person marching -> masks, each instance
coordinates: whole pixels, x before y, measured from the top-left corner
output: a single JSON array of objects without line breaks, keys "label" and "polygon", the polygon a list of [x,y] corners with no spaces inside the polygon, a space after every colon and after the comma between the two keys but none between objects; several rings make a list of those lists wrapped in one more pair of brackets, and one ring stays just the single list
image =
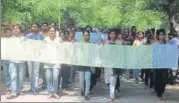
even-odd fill
[{"label": "person marching", "polygon": [[[39,82],[38,84],[39,79],[39,75],[40,67],[41,63],[40,62],[28,61],[27,62],[28,69],[29,75],[29,76],[31,83],[31,89],[34,95],[37,95],[39,91]],[[38,40],[44,40],[44,35],[40,34],[39,33],[39,25],[37,23],[33,23],[35,24],[32,24],[31,31],[31,33],[27,34],[26,37],[27,39]]]},{"label": "person marching", "polygon": [[[105,83],[108,85],[109,89],[110,94],[109,92],[109,98],[108,102],[110,102],[114,101],[115,97],[115,90],[117,79],[117,75],[118,77],[117,73],[117,69],[115,68],[106,68],[104,69],[104,73]],[[113,29],[109,31],[108,37],[108,41],[105,42],[105,44],[114,45],[122,45],[122,42],[117,40],[117,33],[115,29]]]},{"label": "person marching", "polygon": [[[162,100],[165,99],[167,99],[163,97],[164,91],[165,93],[165,88],[168,81],[168,72],[169,68],[157,68],[159,69],[155,69],[155,83],[154,81],[155,88],[157,95],[158,99]],[[157,45],[163,45],[167,44],[166,39],[165,41],[165,36],[166,34],[164,29],[161,29],[157,31],[157,36],[158,42],[154,44]]]},{"label": "person marching", "polygon": [[[151,69],[144,69],[145,76],[144,81],[145,79],[145,88],[149,88],[147,87],[149,86],[152,91],[153,88],[154,82],[153,84],[154,80],[153,82],[153,70]],[[147,38],[146,45],[152,45],[153,41],[154,38],[152,34],[150,34]],[[149,81],[150,78],[150,84],[148,86]]]},{"label": "person marching", "polygon": [[[89,100],[89,96],[91,83],[91,78],[92,72],[91,67],[85,66],[80,66],[78,70],[79,70],[79,80],[80,78],[79,82],[80,82],[81,95],[84,95],[84,98],[85,100]],[[83,32],[83,37],[81,41],[81,43],[90,43],[90,32],[87,30]]]},{"label": "person marching", "polygon": [[[9,64],[10,64],[9,60],[2,60],[2,64],[3,70],[5,81],[6,90],[9,92],[11,89],[10,84],[11,86],[11,82],[9,70]],[[12,32],[10,28],[6,28],[5,31],[5,38],[9,38],[12,37]]]},{"label": "person marching", "polygon": [[[136,39],[134,40],[133,45],[134,46],[139,46],[145,44],[144,35],[145,34],[141,31],[139,31]],[[140,71],[137,69],[135,71],[135,76],[136,82],[138,85],[139,81]]]},{"label": "person marching", "polygon": [[[11,82],[11,93],[5,98],[9,99],[13,99],[20,95],[23,95],[22,88],[23,90],[23,84],[25,65],[25,61],[10,60],[9,69],[10,76]],[[21,32],[18,26],[15,25],[13,28],[12,34],[13,34],[12,38],[21,38],[23,41],[23,37],[21,36]]]},{"label": "person marching", "polygon": [[[60,64],[54,64],[44,63],[44,67],[46,71],[45,73],[46,73],[47,89],[49,94],[48,97],[49,99],[55,97],[53,98],[59,99],[60,97],[60,95],[58,95],[59,88],[58,85],[59,87],[58,81],[59,77],[58,77],[61,72],[61,68]],[[49,36],[47,36],[44,40],[45,42],[50,43],[60,43],[60,39],[55,35],[56,31],[54,27],[51,27],[49,30]]]}]

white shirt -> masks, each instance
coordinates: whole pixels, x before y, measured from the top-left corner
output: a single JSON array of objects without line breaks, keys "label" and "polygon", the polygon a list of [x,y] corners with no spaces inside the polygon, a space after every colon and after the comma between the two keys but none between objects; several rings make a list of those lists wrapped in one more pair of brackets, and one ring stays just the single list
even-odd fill
[{"label": "white shirt", "polygon": [[[19,38],[23,40],[24,40],[25,37],[18,35],[20,36],[14,36],[14,35],[9,38]],[[14,60],[10,60],[10,62],[19,63],[25,63],[25,61]]]},{"label": "white shirt", "polygon": [[[60,43],[60,38],[59,37],[55,37],[54,41],[53,39],[52,41],[49,36],[47,37],[45,37],[44,41],[48,42],[49,43]],[[56,64],[44,63],[44,68],[61,68],[61,65],[60,64]]]}]

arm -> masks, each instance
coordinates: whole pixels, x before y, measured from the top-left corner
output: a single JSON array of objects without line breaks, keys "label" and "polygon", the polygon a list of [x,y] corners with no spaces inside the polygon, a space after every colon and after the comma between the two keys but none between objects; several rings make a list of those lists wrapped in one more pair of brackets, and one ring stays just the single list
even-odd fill
[{"label": "arm", "polygon": [[132,45],[132,46],[136,46],[136,41],[134,41]]}]

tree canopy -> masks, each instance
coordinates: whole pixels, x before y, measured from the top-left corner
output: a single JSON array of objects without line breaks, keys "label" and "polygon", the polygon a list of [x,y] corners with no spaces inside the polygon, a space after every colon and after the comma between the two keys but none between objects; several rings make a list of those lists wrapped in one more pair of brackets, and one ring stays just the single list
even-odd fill
[{"label": "tree canopy", "polygon": [[85,26],[89,25],[95,27],[105,27],[109,28],[116,27],[129,27],[133,25],[135,25],[140,29],[145,29],[155,27],[159,27],[162,23],[166,16],[165,12],[161,11],[157,9],[150,8],[151,4],[154,3],[152,0],[3,0],[2,4],[3,8],[2,9],[2,13],[3,19],[9,23],[22,23],[22,22],[28,25],[34,22],[37,22],[42,23],[43,21],[52,22],[56,22],[60,21],[61,24],[65,24],[68,20],[72,19],[75,21],[75,25],[80,26]]}]

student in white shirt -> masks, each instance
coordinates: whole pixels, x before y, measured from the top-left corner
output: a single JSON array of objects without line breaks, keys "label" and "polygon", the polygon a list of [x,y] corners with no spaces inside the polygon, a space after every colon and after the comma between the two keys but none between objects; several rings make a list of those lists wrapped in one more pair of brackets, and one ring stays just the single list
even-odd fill
[{"label": "student in white shirt", "polygon": [[[58,81],[59,77],[59,73],[61,73],[61,65],[59,64],[52,64],[46,63],[45,62],[44,67],[46,70],[46,75],[47,89],[49,94],[48,97],[49,99],[55,97],[53,98],[59,99],[60,97],[59,93],[58,95],[59,87],[59,83],[58,85],[59,79]],[[49,43],[60,43],[60,41],[58,37],[57,38],[55,34],[56,32],[56,31],[54,27],[51,27],[49,30],[49,36],[44,39],[44,41],[48,42]]]},{"label": "student in white shirt", "polygon": [[[10,91],[10,86],[11,82],[9,70],[9,60],[2,60],[2,66],[5,80],[6,90],[9,91]],[[12,32],[10,28],[7,28],[5,31],[5,38],[9,38],[12,37]]]},{"label": "student in white shirt", "polygon": [[[5,98],[9,99],[13,99],[20,95],[23,95],[22,91],[23,85],[23,79],[24,75],[25,63],[24,61],[13,60],[13,61],[11,60],[9,65],[9,69],[11,82],[11,93]],[[20,30],[18,26],[14,26],[13,29],[13,34],[12,38],[22,38],[22,36],[20,34]]]}]

